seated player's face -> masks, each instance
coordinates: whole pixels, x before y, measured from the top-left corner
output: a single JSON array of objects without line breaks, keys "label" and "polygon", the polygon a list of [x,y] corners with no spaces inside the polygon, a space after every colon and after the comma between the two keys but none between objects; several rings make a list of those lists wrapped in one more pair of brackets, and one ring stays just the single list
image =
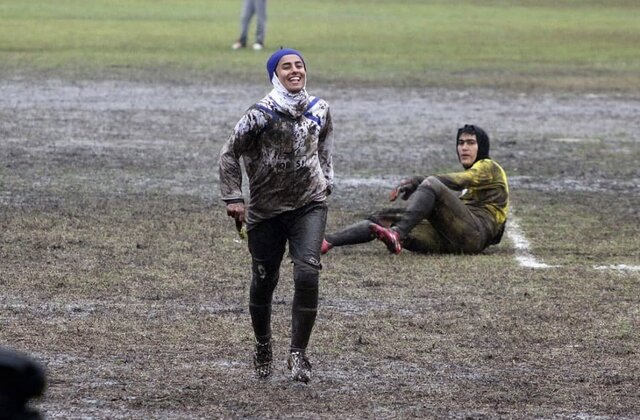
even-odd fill
[{"label": "seated player's face", "polygon": [[289,92],[294,93],[300,92],[305,86],[306,73],[304,64],[299,55],[292,54],[281,57],[276,69],[276,73],[281,83]]},{"label": "seated player's face", "polygon": [[464,168],[468,168],[472,166],[476,159],[478,152],[478,146],[477,139],[475,134],[462,133],[458,139],[457,144],[457,149],[460,162]]}]

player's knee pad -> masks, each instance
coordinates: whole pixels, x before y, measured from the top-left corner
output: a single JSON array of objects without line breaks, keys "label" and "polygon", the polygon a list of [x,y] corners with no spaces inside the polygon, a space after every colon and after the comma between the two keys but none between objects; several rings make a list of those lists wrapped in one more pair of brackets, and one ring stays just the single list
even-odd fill
[{"label": "player's knee pad", "polygon": [[317,309],[319,286],[319,271],[315,268],[304,264],[294,266],[294,274],[295,290],[293,304],[293,309],[298,311],[313,312]]},{"label": "player's knee pad", "polygon": [[317,290],[319,282],[319,270],[306,264],[294,264],[294,278],[295,288],[298,290]]}]

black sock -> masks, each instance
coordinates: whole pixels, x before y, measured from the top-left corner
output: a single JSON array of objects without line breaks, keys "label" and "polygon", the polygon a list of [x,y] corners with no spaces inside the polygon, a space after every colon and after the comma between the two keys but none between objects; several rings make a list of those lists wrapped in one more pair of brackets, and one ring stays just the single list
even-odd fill
[{"label": "black sock", "polygon": [[270,341],[271,335],[271,304],[261,305],[257,305],[251,302],[249,308],[254,332],[256,340],[259,343],[264,344]]},{"label": "black sock", "polygon": [[332,234],[326,235],[325,240],[335,247],[340,246],[358,244],[368,242],[376,238],[370,233],[369,227],[372,222],[368,220],[364,220],[349,226],[339,231]]}]

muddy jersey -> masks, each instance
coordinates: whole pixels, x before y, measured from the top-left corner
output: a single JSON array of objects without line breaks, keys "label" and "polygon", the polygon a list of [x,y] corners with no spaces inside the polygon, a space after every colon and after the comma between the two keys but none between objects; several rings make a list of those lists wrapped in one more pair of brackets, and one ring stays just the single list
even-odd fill
[{"label": "muddy jersey", "polygon": [[233,132],[223,147],[219,161],[220,182],[222,199],[227,202],[241,201],[243,197],[240,158],[243,162],[249,182],[249,200],[247,222],[249,229],[258,222],[274,217],[281,213],[299,208],[314,201],[324,201],[333,184],[332,151],[332,123],[328,104],[324,100],[311,96],[306,111],[297,119],[277,111],[276,104],[267,96],[247,110],[235,127]]},{"label": "muddy jersey", "polygon": [[435,176],[450,189],[464,192],[460,198],[494,235],[506,221],[509,203],[509,189],[506,175],[502,167],[491,159],[483,159],[476,162],[468,169],[462,172],[444,174]]}]

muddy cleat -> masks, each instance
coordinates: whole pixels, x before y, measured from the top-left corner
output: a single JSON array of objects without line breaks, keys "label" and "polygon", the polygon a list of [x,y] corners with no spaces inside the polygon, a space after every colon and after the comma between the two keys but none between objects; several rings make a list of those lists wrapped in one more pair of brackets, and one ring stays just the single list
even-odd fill
[{"label": "muddy cleat", "polygon": [[333,248],[333,245],[324,239],[323,239],[321,247],[321,253],[322,255],[326,254],[329,250]]},{"label": "muddy cleat", "polygon": [[402,251],[402,247],[400,238],[399,233],[394,230],[390,228],[386,228],[377,224],[372,223],[369,228],[371,233],[375,235],[378,239],[384,243],[389,251],[394,254],[398,254]]},{"label": "muddy cleat", "polygon": [[271,342],[266,343],[257,343],[255,348],[254,359],[253,357],[254,366],[256,373],[259,378],[264,378],[268,377],[271,373],[272,369],[272,349]]},{"label": "muddy cleat", "polygon": [[311,364],[306,356],[301,352],[297,351],[295,352],[291,352],[287,361],[288,367],[291,371],[291,376],[294,381],[297,381],[307,383],[311,380]]}]

